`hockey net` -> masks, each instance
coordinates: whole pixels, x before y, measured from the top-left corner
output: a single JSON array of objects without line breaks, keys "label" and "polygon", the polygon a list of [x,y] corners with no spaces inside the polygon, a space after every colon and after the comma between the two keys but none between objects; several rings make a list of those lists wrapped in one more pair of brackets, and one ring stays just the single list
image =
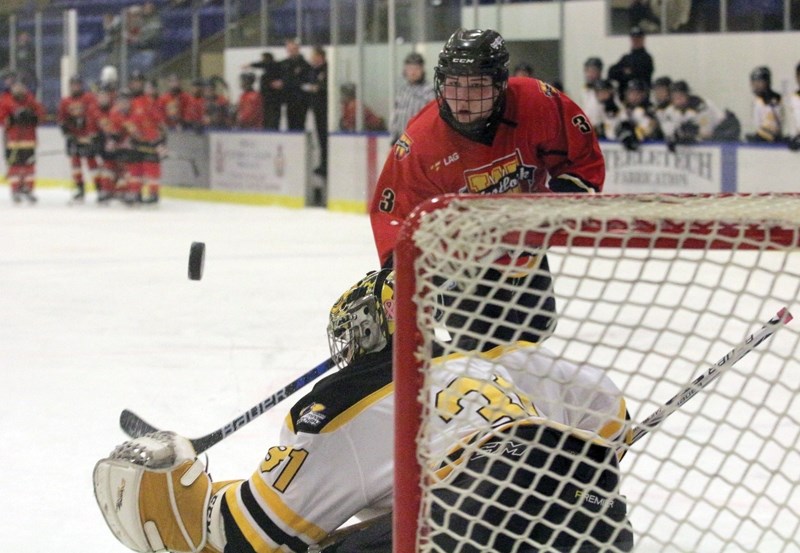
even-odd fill
[{"label": "hockey net", "polygon": [[[544,271],[540,255],[546,252],[557,314],[543,310],[543,301],[525,309],[552,319],[537,342],[561,362],[599,367],[623,394],[630,421],[620,414],[616,422],[630,430],[644,428],[648,432],[631,446],[618,439],[611,445],[618,455],[619,495],[598,493],[597,504],[624,500],[636,551],[707,552],[800,551],[800,321],[780,325],[771,337],[751,350],[657,426],[642,425],[646,418],[716,364],[784,307],[800,317],[800,194],[718,195],[533,195],[490,197],[446,196],[424,204],[404,225],[396,254],[396,304],[395,367],[396,405],[395,552],[440,551],[574,551],[551,536],[561,533],[585,543],[585,551],[620,551],[590,538],[581,541],[571,517],[592,499],[592,494],[565,506],[566,518],[557,516],[564,489],[580,473],[574,464],[556,476],[552,495],[537,484],[502,497],[503,482],[487,490],[476,483],[498,477],[484,464],[464,460],[489,452],[484,439],[501,418],[515,418],[499,401],[522,403],[512,382],[501,385],[466,363],[458,365],[470,379],[472,393],[443,404],[442,387],[456,378],[450,373],[440,374],[443,359],[493,359],[489,348],[513,335],[517,296],[497,289],[527,285]],[[472,427],[468,436],[453,435],[442,421],[459,410],[484,410],[485,427]],[[570,394],[547,398],[525,389],[537,412],[557,413],[581,403]],[[584,447],[567,452],[594,469],[588,478],[599,479],[596,461]],[[497,537],[513,518],[519,532],[512,546]],[[591,529],[597,508],[586,511]],[[443,458],[443,438],[453,442]],[[534,509],[525,500],[526,493],[535,496]],[[565,390],[575,383],[559,382]]]}]

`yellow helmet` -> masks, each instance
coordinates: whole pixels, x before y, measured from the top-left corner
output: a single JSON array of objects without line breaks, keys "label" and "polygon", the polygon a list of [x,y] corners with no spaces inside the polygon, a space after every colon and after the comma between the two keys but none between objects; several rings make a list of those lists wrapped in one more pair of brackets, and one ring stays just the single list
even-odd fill
[{"label": "yellow helmet", "polygon": [[327,330],[331,359],[340,367],[346,366],[360,359],[367,354],[377,352],[391,346],[393,334],[395,330],[394,304],[394,271],[386,269],[369,273],[341,296],[331,308]]}]

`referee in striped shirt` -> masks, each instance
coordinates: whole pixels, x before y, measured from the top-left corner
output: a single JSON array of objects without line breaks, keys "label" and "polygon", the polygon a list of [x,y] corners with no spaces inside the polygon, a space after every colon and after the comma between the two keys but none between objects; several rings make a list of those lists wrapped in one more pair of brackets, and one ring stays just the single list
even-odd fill
[{"label": "referee in striped shirt", "polygon": [[404,82],[398,90],[396,95],[393,115],[390,128],[392,144],[401,136],[409,121],[416,114],[429,102],[435,99],[435,94],[432,84],[425,83],[425,70],[423,57],[415,52],[411,52],[405,57],[403,72]]}]

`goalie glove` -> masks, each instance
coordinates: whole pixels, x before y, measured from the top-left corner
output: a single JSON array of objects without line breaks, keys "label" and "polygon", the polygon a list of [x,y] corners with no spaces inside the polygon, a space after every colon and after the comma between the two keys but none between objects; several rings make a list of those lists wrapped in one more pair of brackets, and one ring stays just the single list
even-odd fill
[{"label": "goalie glove", "polygon": [[170,432],[155,432],[126,442],[115,448],[108,458],[102,459],[96,464],[93,474],[95,497],[107,524],[118,540],[132,550],[142,553],[151,553],[167,550],[177,553],[194,553],[216,551],[206,547],[208,536],[206,516],[212,493],[212,483],[203,463],[198,460],[191,444],[187,439]]}]

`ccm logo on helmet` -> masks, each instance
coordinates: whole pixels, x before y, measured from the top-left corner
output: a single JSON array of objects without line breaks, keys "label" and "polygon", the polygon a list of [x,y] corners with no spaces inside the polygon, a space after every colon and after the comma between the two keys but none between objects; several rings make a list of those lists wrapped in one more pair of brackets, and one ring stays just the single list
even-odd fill
[{"label": "ccm logo on helmet", "polygon": [[472,63],[476,60],[473,58],[453,58],[452,61],[454,63]]}]

